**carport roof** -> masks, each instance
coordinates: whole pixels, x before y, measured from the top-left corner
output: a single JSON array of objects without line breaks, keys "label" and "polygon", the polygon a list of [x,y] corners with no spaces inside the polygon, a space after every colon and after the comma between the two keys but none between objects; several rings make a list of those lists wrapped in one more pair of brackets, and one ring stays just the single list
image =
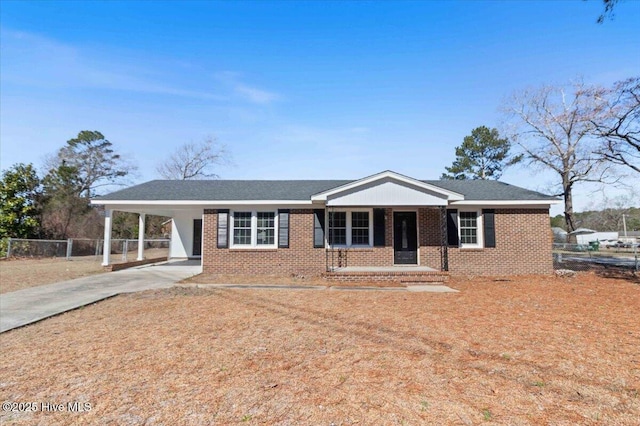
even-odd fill
[{"label": "carport roof", "polygon": [[[312,196],[356,181],[357,180],[195,180],[189,181],[167,180],[154,180],[95,198],[93,204],[107,204],[111,201],[257,201],[273,200],[278,201],[310,201]],[[465,201],[526,201],[556,202],[557,198],[505,183],[491,180],[422,180],[422,182],[463,195]]]}]

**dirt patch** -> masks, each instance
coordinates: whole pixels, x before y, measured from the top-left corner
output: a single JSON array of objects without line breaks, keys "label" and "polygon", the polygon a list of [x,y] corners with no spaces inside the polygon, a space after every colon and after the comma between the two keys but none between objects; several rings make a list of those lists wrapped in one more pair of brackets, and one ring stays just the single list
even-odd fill
[{"label": "dirt patch", "polygon": [[278,291],[182,288],[125,295],[0,335],[0,401],[90,404],[90,412],[1,412],[2,424],[408,424],[448,424],[473,425],[488,422],[517,425],[558,424],[601,424],[636,425],[640,414],[640,332],[638,328],[640,286],[624,280],[602,278],[592,273],[568,279],[531,277],[492,279],[451,279],[448,285],[462,291],[454,294],[387,292]]}]

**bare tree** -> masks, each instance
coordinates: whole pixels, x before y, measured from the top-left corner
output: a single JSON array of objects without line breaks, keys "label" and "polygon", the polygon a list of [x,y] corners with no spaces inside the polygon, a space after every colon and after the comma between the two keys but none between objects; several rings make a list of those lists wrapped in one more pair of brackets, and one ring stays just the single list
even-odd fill
[{"label": "bare tree", "polygon": [[604,19],[608,18],[613,21],[614,14],[614,10],[619,0],[602,0],[603,6],[604,4],[604,8],[603,12],[598,16],[597,23],[601,24],[606,20]]},{"label": "bare tree", "polygon": [[564,214],[568,232],[576,229],[573,219],[573,203],[572,190],[578,182],[603,182],[609,170],[602,160],[593,155],[594,147],[594,140],[591,136],[593,131],[593,121],[601,109],[596,99],[589,95],[589,89],[581,80],[565,86],[545,86],[515,94],[505,105],[505,111],[508,115],[509,136],[522,150],[530,165],[535,165],[553,170],[559,178],[560,194],[564,199]]},{"label": "bare tree", "polygon": [[213,166],[229,164],[230,160],[230,155],[225,146],[217,142],[213,137],[208,137],[200,143],[188,143],[181,146],[168,158],[157,166],[156,170],[159,175],[165,179],[176,180],[193,180],[211,178],[218,178],[219,176],[212,172]]},{"label": "bare tree", "polygon": [[592,121],[594,128],[594,133],[601,141],[595,152],[601,158],[614,164],[628,167],[640,174],[640,77],[634,77],[615,83],[611,89],[599,88],[594,88],[589,92],[596,102],[601,102],[602,111]]}]

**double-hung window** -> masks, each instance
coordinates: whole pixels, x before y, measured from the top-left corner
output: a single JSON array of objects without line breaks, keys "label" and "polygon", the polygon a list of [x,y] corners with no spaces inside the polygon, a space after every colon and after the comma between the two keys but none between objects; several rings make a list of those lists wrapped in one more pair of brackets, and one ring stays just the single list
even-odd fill
[{"label": "double-hung window", "polygon": [[369,227],[370,220],[370,216],[368,211],[359,211],[355,212],[351,212],[351,245],[369,245],[369,235],[370,225]]},{"label": "double-hung window", "polygon": [[257,239],[256,244],[260,246],[269,245],[275,245],[275,212],[257,212]]},{"label": "double-hung window", "polygon": [[360,210],[350,211],[346,210],[344,211],[330,211],[328,217],[328,244],[331,246],[371,246],[373,229],[371,225],[371,210]]},{"label": "double-hung window", "polygon": [[234,212],[233,229],[233,245],[251,245],[252,237],[252,228],[251,224],[252,218],[252,212]]},{"label": "double-hung window", "polygon": [[478,211],[459,211],[459,223],[460,243],[461,247],[476,248],[482,247],[481,220],[481,216]]},{"label": "double-hung window", "polygon": [[232,211],[233,219],[233,229],[232,233],[233,237],[233,243],[232,247],[276,247],[276,214],[272,211],[265,212],[257,211]]},{"label": "double-hung window", "polygon": [[347,245],[347,212],[329,212],[329,244],[333,246],[334,245]]}]

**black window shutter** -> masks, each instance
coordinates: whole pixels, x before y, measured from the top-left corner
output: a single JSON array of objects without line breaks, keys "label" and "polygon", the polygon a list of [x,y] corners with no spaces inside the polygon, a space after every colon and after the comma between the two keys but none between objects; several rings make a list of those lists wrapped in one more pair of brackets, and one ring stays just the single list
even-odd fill
[{"label": "black window shutter", "polygon": [[314,237],[313,241],[314,245],[314,248],[321,248],[325,247],[325,211],[324,209],[314,209]]},{"label": "black window shutter", "polygon": [[218,210],[217,231],[217,248],[228,248],[229,244],[229,231],[228,233],[229,225],[229,210]]},{"label": "black window shutter", "polygon": [[373,232],[374,246],[379,247],[385,246],[385,209],[373,209]]},{"label": "black window shutter", "polygon": [[447,237],[449,246],[459,246],[458,227],[458,213],[457,209],[447,209]]},{"label": "black window shutter", "polygon": [[496,248],[495,233],[495,209],[483,209],[482,213],[483,213],[484,242],[484,246],[490,248]]},{"label": "black window shutter", "polygon": [[278,241],[278,248],[289,248],[289,215],[290,213],[289,209],[279,209],[278,212],[278,227],[279,232]]}]

